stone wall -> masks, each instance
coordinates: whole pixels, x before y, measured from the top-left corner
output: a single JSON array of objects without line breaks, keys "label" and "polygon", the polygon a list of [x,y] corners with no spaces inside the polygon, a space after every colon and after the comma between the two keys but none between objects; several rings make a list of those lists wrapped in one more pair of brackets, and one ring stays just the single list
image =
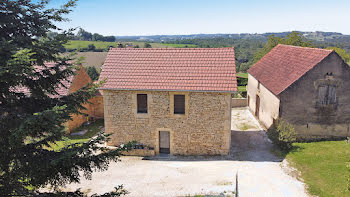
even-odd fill
[{"label": "stone wall", "polygon": [[[85,86],[92,81],[91,80],[91,79],[84,68],[81,66],[77,71],[75,76],[74,77],[70,87],[69,88],[69,94],[74,92]],[[69,133],[74,129],[80,126],[85,122],[87,121],[87,117],[85,115],[77,114],[72,114],[72,120],[66,122],[67,133]],[[87,103],[87,104],[82,105],[87,109],[85,110],[83,110],[82,113],[91,114],[92,114],[93,110],[93,105]]]},{"label": "stone wall", "polygon": [[90,99],[89,102],[90,102],[92,106],[91,107],[91,113],[90,111],[89,116],[91,116],[95,118],[103,118],[104,116],[104,111],[103,96],[101,95],[99,95],[95,97]]},{"label": "stone wall", "polygon": [[274,119],[278,118],[279,114],[279,109],[280,101],[278,97],[276,96],[271,92],[264,86],[262,84],[258,85],[259,83],[252,75],[248,74],[248,80],[247,93],[248,105],[250,110],[254,115],[256,112],[256,102],[257,94],[260,98],[259,119],[260,122],[267,128],[269,128],[273,123]]},{"label": "stone wall", "polygon": [[[350,135],[350,68],[337,54],[333,52],[327,58],[322,61],[293,84],[280,94],[281,103],[280,112],[281,117],[294,124],[296,130],[300,137],[306,138],[308,137],[312,138],[316,136],[327,136],[332,137],[341,136],[345,137]],[[324,80],[327,73],[332,74],[333,80],[337,81],[336,96],[337,104],[321,107],[317,104],[318,100],[318,93],[317,84],[322,80]]]},{"label": "stone wall", "polygon": [[247,99],[248,98],[232,98],[232,108],[240,107],[244,107],[248,106]]},{"label": "stone wall", "polygon": [[[173,92],[161,91],[120,91],[104,90],[103,92],[105,115],[105,131],[112,134],[109,145],[119,145],[134,140],[150,147],[154,147],[155,153],[159,154],[159,131],[170,131],[170,154],[179,155],[225,155],[229,153],[230,144],[231,114],[231,93],[225,93]],[[173,114],[173,100],[172,98],[174,93],[185,94],[186,106],[186,114],[182,115],[177,114]],[[138,114],[136,110],[136,97],[137,93],[148,94],[148,114]]]}]

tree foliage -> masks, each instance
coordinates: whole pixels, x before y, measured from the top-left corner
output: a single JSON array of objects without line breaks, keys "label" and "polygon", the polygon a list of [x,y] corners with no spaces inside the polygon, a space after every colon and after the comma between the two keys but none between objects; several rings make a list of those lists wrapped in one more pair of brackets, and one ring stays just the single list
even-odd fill
[{"label": "tree foliage", "polygon": [[293,146],[292,145],[296,140],[296,133],[294,129],[293,125],[282,119],[277,119],[274,124],[269,128],[267,133],[272,142],[281,149],[285,151],[286,151],[290,150]]},{"label": "tree foliage", "polygon": [[263,48],[257,52],[254,56],[254,62],[256,62],[258,61],[269,52],[276,46],[279,44],[291,45],[295,46],[310,47],[314,47],[314,46],[311,41],[306,39],[301,33],[295,32],[291,32],[293,33],[288,34],[285,38],[277,37],[273,35],[270,35],[267,42]]},{"label": "tree foliage", "polygon": [[[0,5],[0,135],[0,194],[4,196],[39,195],[36,189],[49,184],[56,188],[74,182],[80,182],[80,171],[86,178],[90,178],[93,170],[107,170],[109,162],[117,160],[120,149],[110,151],[101,145],[108,139],[104,133],[84,144],[73,144],[58,151],[51,150],[49,145],[61,140],[65,133],[64,123],[71,119],[71,115],[84,109],[83,105],[95,94],[95,87],[87,86],[78,91],[65,96],[60,96],[56,90],[70,76],[74,74],[75,67],[73,56],[60,56],[60,48],[71,38],[73,30],[63,31],[55,25],[59,22],[66,21],[65,15],[69,13],[77,2],[73,0],[69,1],[60,8],[47,8],[47,1],[15,0],[1,0]],[[54,66],[46,66],[45,62],[55,62]],[[52,31],[58,32],[54,34],[48,34]]]},{"label": "tree foliage", "polygon": [[91,66],[87,67],[86,66],[86,70],[91,79],[94,81],[98,80],[99,76],[99,74],[100,74],[96,68],[97,67]]},{"label": "tree foliage", "polygon": [[350,61],[350,54],[345,51],[344,49],[337,47],[328,47],[325,49],[330,49],[335,51],[336,53],[342,57],[345,62],[349,63]]},{"label": "tree foliage", "polygon": [[116,40],[115,36],[104,36],[100,34],[96,33],[91,33],[81,28],[80,28],[76,35],[73,38],[77,40],[92,41],[102,41],[111,42],[115,42]]},{"label": "tree foliage", "polygon": [[147,42],[144,43],[144,48],[152,48],[151,44]]},{"label": "tree foliage", "polygon": [[79,37],[77,38],[81,40],[85,40],[89,41],[92,40],[92,33],[88,32],[81,28],[80,28],[76,36]]}]

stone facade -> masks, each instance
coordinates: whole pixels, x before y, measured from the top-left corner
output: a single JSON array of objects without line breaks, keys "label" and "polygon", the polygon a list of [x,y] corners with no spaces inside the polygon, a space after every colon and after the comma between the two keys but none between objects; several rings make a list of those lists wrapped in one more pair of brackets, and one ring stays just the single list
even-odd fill
[{"label": "stone facade", "polygon": [[[170,135],[170,154],[177,155],[224,155],[229,154],[230,145],[231,115],[231,93],[190,92],[149,91],[125,91],[103,90],[104,105],[105,113],[105,132],[111,134],[111,140],[108,144],[117,146],[123,143],[135,140],[149,147],[154,148],[155,154],[159,154],[159,131],[169,131]],[[185,94],[185,98],[186,114],[173,114],[173,94]],[[137,94],[147,94],[148,110],[148,114],[137,114]]]},{"label": "stone facade", "polygon": [[89,115],[90,115],[94,118],[100,119],[98,118],[104,118],[104,110],[103,97],[102,95],[98,95],[95,97],[90,99],[89,102],[91,102],[91,111]]},{"label": "stone facade", "polygon": [[[345,137],[350,136],[350,67],[342,60],[340,56],[333,52],[326,58],[317,65],[279,95],[281,101],[280,112],[280,116],[286,120],[294,124],[296,130],[301,138],[306,138],[310,137],[314,138],[341,137],[339,136]],[[318,105],[318,85],[321,81],[332,83],[337,83],[336,92],[336,104],[332,105],[326,105],[322,106]],[[332,75],[331,79],[326,79],[327,73]]]},{"label": "stone facade", "polygon": [[[103,99],[101,95],[99,95],[89,100],[90,103],[87,103],[83,105],[83,106],[87,109],[80,112],[87,114],[86,115],[76,114],[71,114],[72,120],[66,122],[65,125],[67,129],[67,133],[69,133],[74,129],[79,127],[85,122],[87,122],[89,117],[99,118],[103,118],[104,113],[103,110]],[[81,88],[85,86],[92,81],[86,71],[83,67],[80,67],[73,79],[69,88],[68,94],[73,93]]]}]

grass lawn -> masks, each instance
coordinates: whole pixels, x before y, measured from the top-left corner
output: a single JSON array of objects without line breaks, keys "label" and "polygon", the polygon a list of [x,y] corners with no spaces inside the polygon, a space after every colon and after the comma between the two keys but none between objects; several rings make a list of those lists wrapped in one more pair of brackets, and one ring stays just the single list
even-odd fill
[{"label": "grass lawn", "polygon": [[75,40],[71,40],[66,44],[63,46],[67,49],[73,49],[88,48],[88,45],[93,44],[95,45],[96,49],[105,49],[110,46],[117,47],[118,42],[111,42],[93,41],[85,41]]},{"label": "grass lawn", "polygon": [[246,86],[238,86],[238,91],[244,92],[242,91],[247,91],[246,88]]},{"label": "grass lawn", "polygon": [[70,135],[66,137],[61,141],[58,141],[54,144],[50,144],[50,149],[52,149],[56,151],[58,151],[62,148],[71,144],[78,143],[83,143],[89,141],[91,137],[92,137],[97,134],[104,125],[104,121],[105,120],[101,119],[96,121],[95,122],[88,125],[82,126],[72,131],[72,133],[78,132],[84,130],[88,130],[88,132],[81,136],[74,136]]},{"label": "grass lawn", "polygon": [[248,73],[243,73],[239,72],[241,73],[237,73],[238,78],[239,77],[248,78]]},{"label": "grass lawn", "polygon": [[301,175],[305,183],[307,184],[309,193],[315,195],[322,197],[331,197],[350,196],[350,191],[347,191],[347,178],[350,174],[345,163],[350,161],[350,144],[346,143],[346,141],[326,141],[324,142],[300,143],[295,143],[296,150],[289,152],[286,157],[289,162],[301,172]]}]

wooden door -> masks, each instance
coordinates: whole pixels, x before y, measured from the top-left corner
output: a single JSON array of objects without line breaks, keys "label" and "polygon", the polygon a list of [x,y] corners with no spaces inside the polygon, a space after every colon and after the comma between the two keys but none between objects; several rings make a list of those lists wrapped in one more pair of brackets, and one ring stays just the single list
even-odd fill
[{"label": "wooden door", "polygon": [[170,154],[170,135],[169,131],[159,131],[159,145],[160,149],[159,152],[161,153]]},{"label": "wooden door", "polygon": [[257,94],[256,96],[256,108],[255,115],[258,119],[259,117],[260,103],[260,98]]}]

